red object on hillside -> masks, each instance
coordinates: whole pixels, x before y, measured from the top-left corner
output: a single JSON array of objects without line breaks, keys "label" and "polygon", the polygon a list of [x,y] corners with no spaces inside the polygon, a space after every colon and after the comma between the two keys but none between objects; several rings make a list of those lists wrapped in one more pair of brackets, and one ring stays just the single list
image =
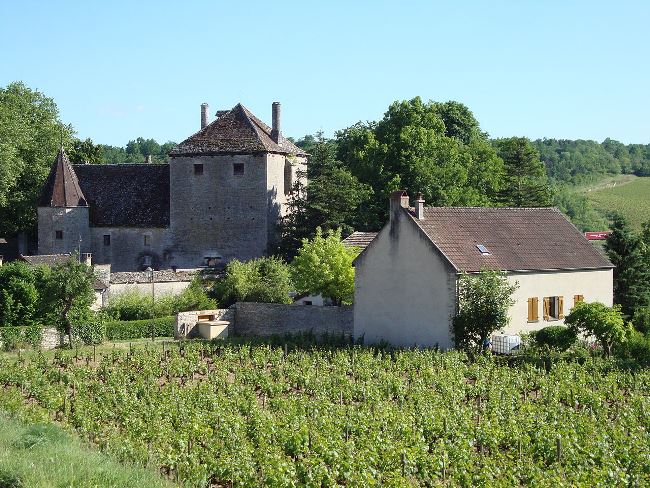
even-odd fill
[{"label": "red object on hillside", "polygon": [[611,231],[602,231],[600,232],[585,232],[585,237],[589,240],[605,240],[611,233]]}]

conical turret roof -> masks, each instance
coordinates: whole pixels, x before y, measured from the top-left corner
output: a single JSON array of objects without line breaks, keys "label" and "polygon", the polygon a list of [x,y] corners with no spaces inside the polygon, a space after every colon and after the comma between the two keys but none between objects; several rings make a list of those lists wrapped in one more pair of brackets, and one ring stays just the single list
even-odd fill
[{"label": "conical turret roof", "polygon": [[79,185],[77,177],[63,148],[61,148],[58,153],[47,180],[43,188],[38,204],[39,207],[72,207],[87,206],[87,201]]}]

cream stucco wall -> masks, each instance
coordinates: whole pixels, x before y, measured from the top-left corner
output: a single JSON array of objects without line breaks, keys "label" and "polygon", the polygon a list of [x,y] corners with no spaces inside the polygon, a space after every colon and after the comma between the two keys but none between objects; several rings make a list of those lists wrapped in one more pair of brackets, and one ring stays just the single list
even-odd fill
[{"label": "cream stucco wall", "polygon": [[[109,299],[124,293],[135,292],[148,297],[152,296],[152,283],[111,283],[109,295]],[[160,298],[164,296],[177,295],[181,293],[190,285],[191,281],[177,281],[175,282],[157,282],[153,284],[153,293],[155,298]]]},{"label": "cream stucco wall", "polygon": [[[583,295],[586,302],[601,302],[608,306],[612,306],[613,300],[613,269],[602,269],[600,270],[575,270],[539,272],[512,272],[508,274],[508,279],[511,283],[518,282],[519,287],[512,296],[516,303],[509,310],[510,323],[504,331],[508,334],[517,334],[530,332],[551,325],[558,325],[563,324],[564,320],[543,320],[543,297],[561,296],[564,298],[564,315],[568,314],[573,306],[574,295]],[[528,322],[528,298],[538,297],[538,312],[539,320],[535,322]]]},{"label": "cream stucco wall", "polygon": [[454,302],[456,277],[449,265],[443,261],[426,236],[418,230],[415,224],[401,209],[397,209],[390,221],[356,262],[354,318],[354,338],[364,337],[366,345],[385,340],[394,345],[405,347],[417,346],[451,348],[453,343],[449,327],[450,317],[454,312]]}]

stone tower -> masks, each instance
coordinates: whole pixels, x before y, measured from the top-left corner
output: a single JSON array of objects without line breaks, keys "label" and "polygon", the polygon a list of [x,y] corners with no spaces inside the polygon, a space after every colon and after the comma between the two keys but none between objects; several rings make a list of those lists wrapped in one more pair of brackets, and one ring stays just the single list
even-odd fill
[{"label": "stone tower", "polygon": [[54,254],[69,253],[77,251],[83,253],[91,252],[89,221],[89,209],[87,201],[81,189],[76,175],[63,148],[61,148],[58,153],[45,184],[38,202],[38,254]]},{"label": "stone tower", "polygon": [[218,111],[216,120],[211,123],[207,120],[207,104],[203,104],[201,110],[201,129],[176,147],[170,153],[170,230],[172,246],[172,260],[178,267],[194,267],[203,265],[224,263],[234,258],[244,260],[264,255],[276,237],[278,220],[286,211],[287,198],[300,170],[306,170],[307,154],[282,136],[280,124],[280,104],[275,102],[272,107],[272,128],[265,124],[241,104],[227,111]]}]

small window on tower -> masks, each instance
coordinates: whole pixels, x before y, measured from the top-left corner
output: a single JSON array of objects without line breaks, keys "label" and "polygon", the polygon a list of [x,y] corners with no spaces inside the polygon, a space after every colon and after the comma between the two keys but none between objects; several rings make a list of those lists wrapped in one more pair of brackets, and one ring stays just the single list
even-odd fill
[{"label": "small window on tower", "polygon": [[151,244],[151,235],[144,235],[144,245],[146,246],[150,246]]},{"label": "small window on tower", "polygon": [[244,163],[234,163],[233,166],[233,174],[237,176],[245,175],[244,174]]},{"label": "small window on tower", "polygon": [[103,242],[105,246],[110,246],[111,240],[111,236],[109,235],[103,235]]},{"label": "small window on tower", "polygon": [[59,240],[63,239],[63,231],[61,230],[56,230],[55,233],[55,237],[58,241]]},{"label": "small window on tower", "polygon": [[194,164],[194,174],[197,175],[202,175],[203,173],[203,164]]}]

